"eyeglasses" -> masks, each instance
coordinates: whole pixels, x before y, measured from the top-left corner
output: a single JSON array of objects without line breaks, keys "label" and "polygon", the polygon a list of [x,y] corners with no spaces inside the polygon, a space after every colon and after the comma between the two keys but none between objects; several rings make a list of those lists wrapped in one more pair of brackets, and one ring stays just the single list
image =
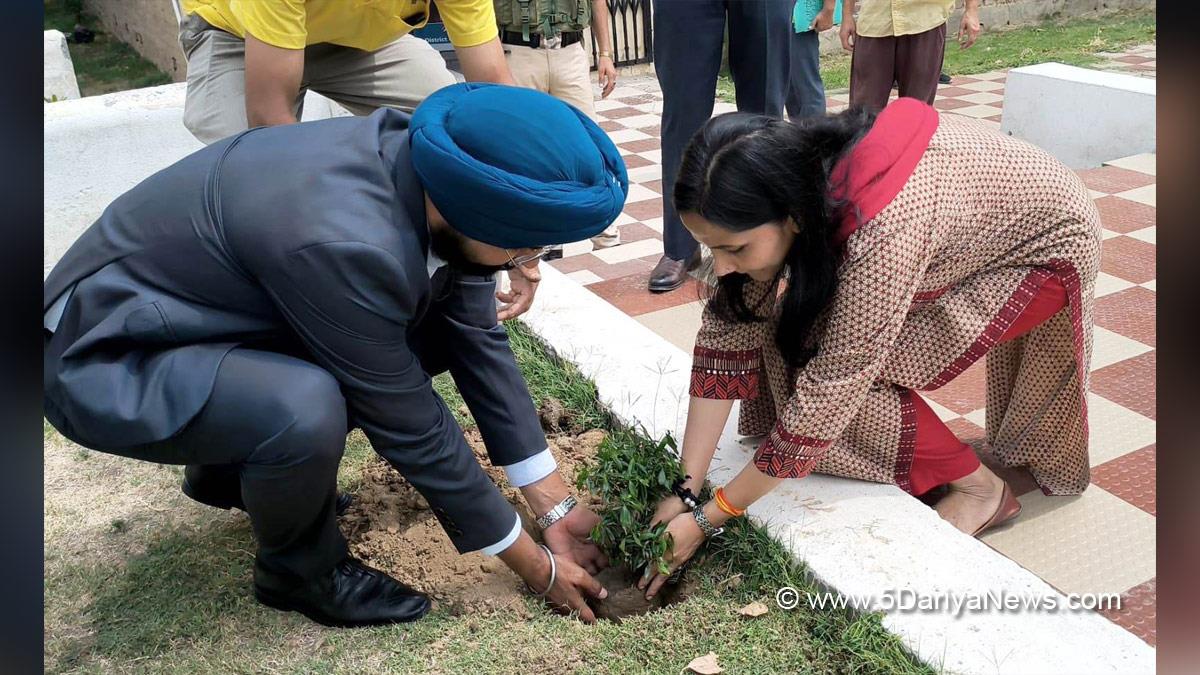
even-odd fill
[{"label": "eyeglasses", "polygon": [[551,247],[547,246],[541,248],[535,252],[518,257],[514,257],[512,253],[507,249],[504,250],[509,256],[509,262],[505,264],[500,268],[504,271],[509,271],[533,261],[539,260],[544,257]]}]

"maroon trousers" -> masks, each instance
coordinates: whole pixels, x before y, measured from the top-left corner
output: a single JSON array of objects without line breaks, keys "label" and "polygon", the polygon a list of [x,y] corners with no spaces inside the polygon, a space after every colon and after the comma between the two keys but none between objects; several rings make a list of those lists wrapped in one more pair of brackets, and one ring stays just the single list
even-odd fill
[{"label": "maroon trousers", "polygon": [[[978,468],[980,461],[971,446],[959,440],[915,390],[910,397],[916,409],[916,430],[914,452],[910,473],[911,494],[918,496],[934,488],[966,476]],[[1001,343],[1020,337],[1050,318],[1067,306],[1067,292],[1058,277],[1049,277],[1030,303],[997,342]]]},{"label": "maroon trousers", "polygon": [[860,105],[879,110],[887,105],[893,82],[898,82],[899,96],[915,98],[933,105],[943,61],[946,33],[946,23],[935,28],[918,34],[883,37],[856,36],[853,45],[850,86],[850,106]]}]

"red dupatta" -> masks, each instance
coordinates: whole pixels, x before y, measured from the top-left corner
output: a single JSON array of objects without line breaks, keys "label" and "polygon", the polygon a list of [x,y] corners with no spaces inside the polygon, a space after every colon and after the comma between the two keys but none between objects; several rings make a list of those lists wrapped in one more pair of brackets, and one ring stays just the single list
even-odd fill
[{"label": "red dupatta", "polygon": [[934,108],[914,98],[899,98],[883,109],[870,130],[830,172],[834,198],[847,200],[844,219],[835,236],[836,246],[842,246],[862,222],[870,221],[899,194],[922,157],[938,124],[938,113]]}]

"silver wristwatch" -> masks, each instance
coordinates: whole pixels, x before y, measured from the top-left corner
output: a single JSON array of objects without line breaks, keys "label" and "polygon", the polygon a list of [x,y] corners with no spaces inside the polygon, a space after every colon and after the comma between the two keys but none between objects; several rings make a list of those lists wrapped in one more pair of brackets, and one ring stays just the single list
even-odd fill
[{"label": "silver wristwatch", "polygon": [[536,519],[537,525],[544,530],[554,523],[567,515],[578,503],[574,496],[568,495],[567,497],[545,514]]},{"label": "silver wristwatch", "polygon": [[702,531],[706,539],[719,535],[724,531],[724,527],[714,527],[704,513],[702,508],[696,508],[691,512],[695,520]]}]

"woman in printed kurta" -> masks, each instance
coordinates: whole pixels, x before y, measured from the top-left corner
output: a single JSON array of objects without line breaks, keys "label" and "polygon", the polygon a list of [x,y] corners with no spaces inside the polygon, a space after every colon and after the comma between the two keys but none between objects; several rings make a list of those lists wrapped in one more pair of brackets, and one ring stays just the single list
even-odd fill
[{"label": "woman in printed kurta", "polygon": [[[697,335],[683,453],[688,487],[698,493],[734,399],[741,399],[739,433],[765,437],[750,463],[722,492],[735,513],[771,490],[781,480],[817,472],[897,485],[915,496],[945,485],[948,493],[935,505],[940,515],[962,531],[975,535],[1015,516],[1020,507],[1007,485],[940,421],[918,393],[941,387],[987,354],[986,436],[991,453],[1005,466],[1026,466],[1047,495],[1078,495],[1089,483],[1086,406],[1091,339],[1093,286],[1099,265],[1101,223],[1087,191],[1075,174],[1042,150],[965,118],[944,115],[913,99],[899,99],[876,115],[859,110],[796,123],[737,113],[714,118],[692,139],[673,197],[686,225],[711,251],[718,282]],[[656,520],[667,521],[675,541],[672,570],[690,557],[704,537],[699,525],[677,496],[662,502]],[[712,501],[701,508],[715,527],[732,515]],[[663,578],[642,581],[654,593]]]}]

